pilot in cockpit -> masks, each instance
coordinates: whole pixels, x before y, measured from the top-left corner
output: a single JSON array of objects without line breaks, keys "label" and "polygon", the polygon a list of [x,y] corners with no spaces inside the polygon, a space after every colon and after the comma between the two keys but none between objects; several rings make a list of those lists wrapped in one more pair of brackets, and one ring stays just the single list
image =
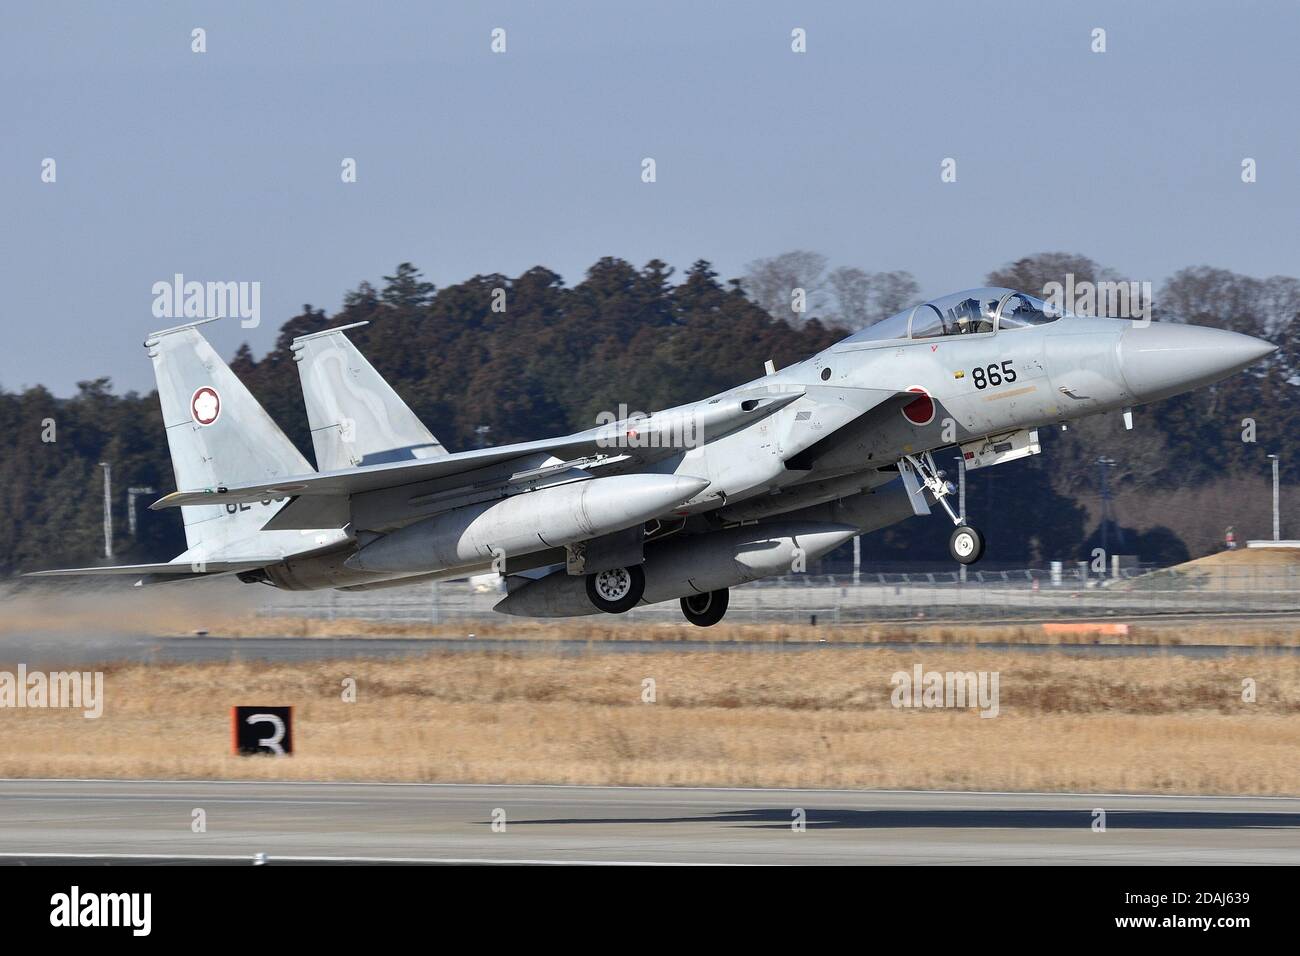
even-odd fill
[{"label": "pilot in cockpit", "polygon": [[971,330],[971,314],[978,314],[978,304],[974,298],[968,298],[961,301],[954,309],[955,317],[955,326],[954,330],[956,334],[968,334]]},{"label": "pilot in cockpit", "polygon": [[991,317],[984,314],[979,300],[973,297],[962,300],[953,311],[955,315],[955,322],[953,330],[954,334],[966,334],[992,331],[993,325]]},{"label": "pilot in cockpit", "polygon": [[957,334],[969,334],[991,332],[994,327],[994,318],[993,314],[996,308],[996,302],[983,304],[977,299],[973,297],[964,300],[953,310],[956,314],[953,332]]}]

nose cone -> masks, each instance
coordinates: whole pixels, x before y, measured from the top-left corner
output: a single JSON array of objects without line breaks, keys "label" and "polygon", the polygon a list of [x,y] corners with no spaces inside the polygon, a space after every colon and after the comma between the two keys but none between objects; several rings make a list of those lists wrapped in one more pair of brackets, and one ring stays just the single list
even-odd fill
[{"label": "nose cone", "polygon": [[1130,390],[1139,401],[1151,401],[1180,393],[1221,379],[1253,364],[1276,350],[1276,346],[1264,340],[1234,332],[1214,328],[1170,323],[1155,323],[1145,326],[1136,326],[1123,331],[1118,350],[1120,370]]}]

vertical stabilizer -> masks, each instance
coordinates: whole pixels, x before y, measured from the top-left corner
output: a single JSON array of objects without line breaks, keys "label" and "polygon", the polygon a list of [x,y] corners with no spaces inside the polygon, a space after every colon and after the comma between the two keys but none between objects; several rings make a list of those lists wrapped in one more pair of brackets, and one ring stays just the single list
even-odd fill
[{"label": "vertical stabilizer", "polygon": [[[160,403],[178,489],[214,488],[220,485],[266,481],[313,473],[311,466],[193,324],[151,334],[144,344],[154,365]],[[186,506],[182,510],[189,553],[199,556],[215,554],[237,541],[253,537],[286,502],[281,500],[238,505]]]},{"label": "vertical stabilizer", "polygon": [[291,346],[298,368],[318,469],[323,472],[403,460],[433,458],[448,452],[342,332],[367,323],[358,323],[298,337]]}]

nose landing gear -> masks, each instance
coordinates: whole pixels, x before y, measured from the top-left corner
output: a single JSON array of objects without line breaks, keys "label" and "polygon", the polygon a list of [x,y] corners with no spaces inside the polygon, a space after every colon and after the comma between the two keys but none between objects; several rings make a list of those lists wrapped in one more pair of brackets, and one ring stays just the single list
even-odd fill
[{"label": "nose landing gear", "polygon": [[950,536],[949,543],[950,554],[957,562],[967,565],[977,562],[983,555],[985,547],[984,539],[981,533],[975,529],[965,525],[959,525]]},{"label": "nose landing gear", "polygon": [[926,453],[919,456],[905,455],[899,463],[899,471],[916,514],[930,514],[930,509],[922,491],[928,490],[937,503],[941,505],[956,526],[949,540],[950,555],[956,562],[966,565],[978,562],[985,552],[985,541],[981,532],[966,524],[964,516],[957,516],[947,499],[957,490],[951,483],[945,480],[945,473],[937,469],[930,454]]}]

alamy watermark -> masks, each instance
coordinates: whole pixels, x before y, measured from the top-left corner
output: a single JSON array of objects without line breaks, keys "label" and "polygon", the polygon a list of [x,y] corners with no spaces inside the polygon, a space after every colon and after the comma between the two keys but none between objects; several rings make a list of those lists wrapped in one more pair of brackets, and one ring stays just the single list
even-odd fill
[{"label": "alamy watermark", "polygon": [[239,317],[243,328],[254,328],[260,325],[261,281],[187,281],[182,273],[176,273],[170,282],[163,280],[153,283],[151,290],[154,297],[152,312],[156,319],[199,319]]},{"label": "alamy watermark", "polygon": [[981,718],[997,717],[1000,709],[999,698],[1000,672],[960,672],[925,671],[918,662],[912,672],[898,671],[891,676],[890,683],[894,689],[891,695],[891,704],[896,708],[938,709],[943,708],[965,709],[975,707],[979,709]]},{"label": "alamy watermark", "polygon": [[1133,319],[1145,324],[1151,322],[1153,290],[1151,282],[1108,281],[1094,282],[1088,280],[1076,281],[1074,273],[1066,273],[1064,283],[1053,281],[1045,283],[1042,291],[1044,299],[1056,309],[1087,317],[1095,316]]},{"label": "alamy watermark", "polygon": [[650,415],[644,412],[630,412],[625,404],[620,404],[617,412],[605,411],[597,414],[597,426],[602,430],[597,434],[596,445],[603,448],[650,448],[689,449],[704,445],[703,429],[695,413]]},{"label": "alamy watermark", "polygon": [[104,672],[52,672],[28,671],[26,664],[19,664],[16,672],[0,671],[0,709],[82,709],[85,719],[97,719],[102,715],[104,702]]},{"label": "alamy watermark", "polygon": [[130,928],[134,937],[148,936],[151,931],[151,912],[152,894],[147,892],[98,893],[81,891],[79,885],[72,885],[67,893],[56,893],[50,897],[51,910],[49,921],[51,926],[61,928],[96,927],[113,927]]}]

